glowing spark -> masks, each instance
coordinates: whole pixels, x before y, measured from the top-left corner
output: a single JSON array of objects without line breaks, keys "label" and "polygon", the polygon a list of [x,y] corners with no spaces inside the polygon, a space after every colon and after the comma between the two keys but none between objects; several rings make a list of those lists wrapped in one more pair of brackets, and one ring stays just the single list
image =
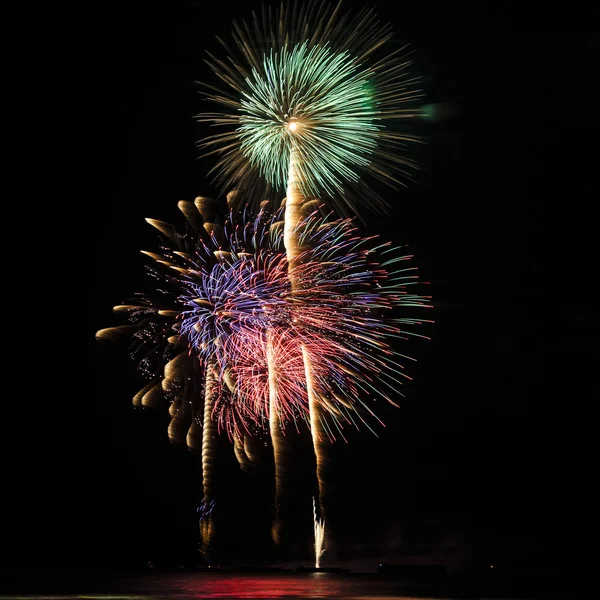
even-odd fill
[{"label": "glowing spark", "polygon": [[315,568],[320,568],[320,561],[322,556],[326,549],[325,542],[325,521],[318,518],[317,515],[316,501],[313,497],[313,507],[314,529],[314,539],[315,561]]}]

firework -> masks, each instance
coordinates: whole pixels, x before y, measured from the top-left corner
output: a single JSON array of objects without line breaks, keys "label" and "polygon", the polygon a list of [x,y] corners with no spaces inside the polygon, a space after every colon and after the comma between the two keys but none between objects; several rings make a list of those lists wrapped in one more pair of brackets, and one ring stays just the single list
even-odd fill
[{"label": "firework", "polygon": [[[262,422],[268,420],[273,444],[276,469],[276,507],[283,499],[286,444],[282,434],[289,425],[298,430],[305,425],[311,432],[315,449],[320,495],[324,495],[325,445],[339,437],[344,439],[344,426],[364,424],[372,430],[368,417],[378,420],[371,407],[373,398],[381,397],[393,404],[405,375],[402,363],[409,358],[392,347],[390,339],[419,335],[412,329],[422,321],[405,316],[407,312],[429,306],[428,298],[411,292],[411,287],[419,282],[415,267],[405,266],[412,257],[387,244],[375,245],[375,239],[362,238],[350,219],[328,221],[316,212],[301,221],[294,232],[297,248],[303,248],[291,266],[285,253],[276,253],[261,261],[261,269],[253,269],[252,282],[268,281],[270,285],[257,287],[268,293],[261,296],[262,307],[251,320],[246,317],[244,329],[226,339],[224,353],[236,376],[235,396],[237,404]],[[281,524],[276,516],[272,538],[279,541]]]},{"label": "firework", "polygon": [[[344,424],[364,422],[363,415],[372,414],[368,398],[378,396],[392,403],[404,376],[402,363],[407,357],[391,346],[391,339],[419,335],[414,328],[424,321],[406,316],[407,311],[418,311],[429,306],[429,297],[411,293],[412,286],[418,284],[417,267],[408,266],[412,257],[387,244],[376,245],[375,238],[362,238],[351,219],[329,221],[314,214],[302,221],[298,231],[298,245],[305,248],[292,269],[284,253],[272,253],[267,260],[258,252],[260,260],[252,270],[254,276],[243,278],[251,287],[240,286],[240,294],[251,295],[251,288],[261,292],[261,297],[252,299],[257,305],[247,316],[237,319],[221,349],[236,378],[235,395],[238,404],[260,421],[270,420],[273,410],[284,429],[290,425],[297,430],[302,422],[315,429],[310,416],[311,395],[323,413],[322,426],[331,441],[342,434]],[[310,362],[311,373],[306,372],[306,362]],[[278,392],[273,396],[275,384]]]},{"label": "firework", "polygon": [[[221,380],[223,357],[219,352],[221,339],[228,334],[227,323],[243,310],[231,306],[230,299],[237,297],[234,283],[238,278],[234,267],[230,268],[233,253],[222,251],[224,236],[230,235],[234,250],[241,252],[264,236],[264,227],[260,228],[260,218],[252,222],[245,222],[241,230],[228,223],[235,233],[228,233],[217,223],[215,202],[199,196],[194,203],[182,201],[178,205],[190,224],[183,234],[170,224],[153,219],[146,220],[165,237],[158,253],[143,251],[153,261],[147,267],[148,273],[155,282],[153,294],[137,294],[131,303],[115,307],[116,312],[127,314],[130,324],[101,330],[95,335],[99,340],[131,339],[130,354],[139,361],[139,368],[151,381],[136,394],[133,401],[135,406],[156,407],[168,399],[171,418],[168,433],[172,442],[186,442],[191,450],[201,450],[204,494],[204,504],[213,506],[214,500],[213,467],[215,461],[217,428],[212,417],[221,399],[225,397]],[[211,536],[211,519],[207,516],[201,522],[202,538],[207,552]],[[244,440],[237,440],[236,455],[240,460],[248,460],[247,453],[239,452]]]},{"label": "firework", "polygon": [[[152,261],[147,271],[156,282],[156,288],[151,295],[138,294],[130,304],[115,307],[116,312],[127,312],[131,324],[102,330],[97,333],[97,339],[132,338],[131,355],[139,359],[139,367],[152,381],[134,397],[134,405],[158,407],[166,397],[170,402],[169,438],[173,441],[187,441],[189,447],[202,452],[204,503],[211,504],[214,499],[213,475],[216,447],[214,441],[219,430],[225,430],[234,441],[234,452],[243,468],[255,458],[247,435],[268,426],[276,448],[280,427],[272,412],[263,413],[251,402],[240,402],[230,393],[236,389],[238,376],[229,366],[234,361],[230,355],[259,332],[267,331],[271,313],[285,314],[284,304],[290,288],[286,274],[287,262],[277,247],[283,248],[282,229],[277,224],[278,215],[270,217],[262,210],[255,218],[243,213],[238,219],[231,213],[223,225],[218,225],[213,201],[198,197],[194,203],[180,201],[179,206],[189,222],[188,230],[182,233],[170,224],[153,219],[146,220],[165,237],[159,253],[143,251]],[[205,551],[212,536],[212,519],[206,518],[200,521]]]},{"label": "firework", "polygon": [[316,570],[320,568],[320,561],[322,556],[326,549],[325,542],[325,523],[323,520],[319,519],[317,515],[316,501],[313,497],[313,511],[314,533],[315,566]]},{"label": "firework", "polygon": [[207,99],[218,106],[218,110],[197,115],[200,121],[219,127],[222,131],[203,140],[200,147],[219,156],[214,171],[225,188],[239,187],[250,191],[259,179],[273,192],[285,191],[289,186],[289,165],[296,165],[298,192],[307,197],[328,197],[341,212],[348,207],[354,213],[358,201],[349,193],[352,188],[360,188],[362,203],[369,201],[380,207],[384,204],[362,181],[366,174],[397,188],[417,165],[405,155],[407,144],[418,138],[398,129],[399,122],[420,115],[418,79],[409,74],[410,62],[406,46],[378,54],[393,37],[390,27],[380,25],[375,12],[365,9],[353,17],[338,4],[334,6],[310,0],[306,4],[289,3],[278,10],[266,9],[250,23],[234,24],[233,47],[223,44],[228,55],[226,62],[210,54],[209,64],[221,81],[221,86],[208,86]]},{"label": "firework", "polygon": [[[285,191],[284,243],[290,268],[289,277],[293,294],[300,288],[295,273],[305,249],[299,242],[299,224],[310,210],[311,199],[325,197],[342,213],[349,209],[355,213],[359,201],[380,208],[386,204],[364,184],[362,176],[368,174],[396,188],[415,166],[404,154],[406,143],[416,139],[394,127],[401,119],[418,115],[415,103],[420,96],[416,80],[407,73],[409,65],[404,48],[389,52],[382,58],[377,57],[378,49],[393,36],[388,26],[381,27],[373,11],[365,9],[352,18],[340,3],[333,7],[316,0],[304,4],[290,3],[274,12],[264,8],[260,18],[255,15],[252,24],[234,25],[235,54],[224,44],[229,55],[227,63],[211,55],[210,64],[223,85],[211,88],[206,98],[219,106],[219,111],[200,115],[199,119],[225,129],[200,144],[220,157],[215,169],[222,184],[228,187],[256,188],[257,180],[265,183],[261,188],[274,192]],[[323,511],[323,421],[310,351],[301,344],[321,506]]]},{"label": "firework", "polygon": [[[199,214],[192,203],[181,202],[179,206],[193,226],[184,233],[161,221],[147,220],[167,238],[159,253],[144,252],[152,261],[147,270],[157,283],[153,295],[136,295],[136,302],[115,308],[128,314],[131,324],[98,332],[99,340],[128,335],[133,340],[132,354],[141,358],[140,366],[152,379],[134,398],[134,404],[157,406],[165,395],[171,401],[169,435],[174,442],[186,439],[191,449],[201,448],[205,506],[214,506],[215,437],[224,430],[233,441],[235,454],[244,469],[255,458],[248,442],[250,436],[268,428],[272,442],[275,467],[275,516],[272,537],[279,542],[282,525],[280,511],[283,499],[287,445],[284,438],[287,427],[310,429],[315,444],[320,490],[323,486],[322,446],[343,435],[344,426],[365,424],[370,428],[368,416],[374,417],[370,399],[378,395],[393,403],[403,376],[402,356],[389,344],[392,337],[404,337],[418,321],[395,312],[429,305],[426,297],[410,294],[410,286],[418,281],[413,267],[397,268],[411,258],[386,245],[376,245],[373,238],[362,238],[350,219],[332,220],[320,217],[318,209],[301,221],[292,233],[300,251],[291,265],[284,250],[287,231],[281,224],[282,209],[270,216],[264,209],[255,218],[244,212],[239,219],[232,212],[222,225],[195,222]],[[200,521],[206,549],[212,536],[210,515]],[[206,199],[195,203],[206,210]]]}]

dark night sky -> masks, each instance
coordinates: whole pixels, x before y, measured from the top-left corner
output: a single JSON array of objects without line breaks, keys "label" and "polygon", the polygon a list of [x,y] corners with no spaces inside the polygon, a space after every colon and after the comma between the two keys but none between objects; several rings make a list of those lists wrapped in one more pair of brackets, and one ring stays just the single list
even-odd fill
[{"label": "dark night sky", "polygon": [[[585,15],[523,14],[518,3],[496,3],[475,13],[414,3],[395,10],[396,3],[378,2],[379,11],[403,39],[415,43],[418,74],[426,78],[430,102],[447,104],[455,111],[448,118],[419,124],[427,144],[417,150],[421,169],[417,182],[403,192],[384,192],[393,205],[390,218],[364,213],[371,231],[411,247],[434,296],[436,325],[428,329],[433,341],[411,345],[417,359],[401,410],[381,407],[387,427],[377,439],[365,431],[331,450],[339,557],[379,556],[367,546],[379,543],[382,555],[433,553],[452,542],[461,549],[454,555],[484,560],[566,560],[570,555],[585,482],[590,477],[583,423],[592,416],[593,398],[598,396],[593,357],[599,348],[591,326],[597,325],[593,252],[598,194],[596,179],[599,99],[591,83],[600,66],[600,38],[584,33],[556,33],[557,28],[581,32],[587,25]],[[89,268],[88,368],[82,367],[78,391],[61,418],[63,431],[71,432],[57,479],[41,468],[47,492],[28,514],[26,530],[43,532],[44,545],[26,545],[23,554],[52,563],[142,564],[152,556],[180,557],[195,546],[194,509],[200,499],[199,464],[187,450],[168,444],[166,415],[134,411],[129,402],[140,381],[124,350],[99,345],[92,337],[97,329],[119,323],[110,308],[144,287],[142,248],[154,250],[156,237],[143,217],[181,223],[176,201],[217,193],[206,176],[210,160],[199,160],[195,143],[205,132],[191,117],[204,108],[193,81],[212,77],[202,60],[206,49],[217,49],[215,34],[228,37],[233,16],[245,17],[256,2],[237,7],[228,1],[201,8],[194,3],[176,1],[155,3],[99,4],[87,18],[102,30],[94,49],[96,64],[91,72],[94,136],[98,199],[89,217],[89,244],[95,246],[95,272]],[[222,476],[231,483],[229,527],[247,553],[249,536],[268,523],[269,480],[243,477],[226,462]],[[62,542],[49,552],[48,542],[59,530]]]}]

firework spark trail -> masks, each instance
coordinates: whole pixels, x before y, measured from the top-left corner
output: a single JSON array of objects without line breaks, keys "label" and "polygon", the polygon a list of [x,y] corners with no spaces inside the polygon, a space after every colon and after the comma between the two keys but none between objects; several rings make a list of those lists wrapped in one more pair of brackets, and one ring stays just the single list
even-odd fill
[{"label": "firework spark trail", "polygon": [[248,453],[244,446],[245,440],[245,434],[236,432],[233,437],[234,448],[234,452],[237,460],[240,466],[244,471],[248,470],[252,462],[251,458]]},{"label": "firework spark trail", "polygon": [[[202,449],[203,499],[205,504],[210,505],[214,502],[214,488],[213,475],[215,455],[215,443],[217,434],[216,425],[213,420],[212,416],[215,400],[216,391],[215,372],[215,360],[211,359],[206,369],[205,382],[205,392]],[[203,554],[208,557],[213,535],[213,519],[208,514],[200,523],[203,546]]]},{"label": "firework spark trail", "polygon": [[316,473],[319,496],[319,505],[322,516],[324,514],[325,506],[325,500],[324,495],[325,487],[325,479],[324,475],[325,465],[325,449],[324,445],[327,438],[320,420],[320,400],[314,388],[313,363],[307,350],[305,345],[301,344],[302,356],[305,369],[308,401],[310,420],[310,428],[316,464]]},{"label": "firework spark trail", "polygon": [[320,568],[320,561],[326,549],[325,542],[325,520],[318,518],[317,513],[316,501],[313,496],[313,509],[314,531],[314,539],[315,561],[315,568]]},{"label": "firework spark trail", "polygon": [[278,379],[276,358],[273,346],[273,332],[267,328],[266,335],[266,349],[269,389],[269,427],[273,449],[275,476],[275,513],[272,526],[272,538],[276,544],[281,544],[283,521],[281,513],[284,490],[284,473],[287,457],[283,428],[277,410],[278,400],[277,383]]},{"label": "firework spark trail", "polygon": [[[292,290],[292,294],[298,290],[298,282],[295,274],[296,266],[300,264],[302,253],[306,248],[300,244],[299,225],[302,221],[302,208],[306,200],[299,187],[300,175],[298,167],[299,156],[293,143],[290,158],[284,221],[284,241],[289,267],[288,275]],[[325,479],[324,475],[325,461],[323,445],[325,441],[320,421],[319,400],[316,396],[312,374],[312,363],[304,345],[301,345],[307,388],[308,404],[311,425],[310,429],[315,456],[320,512],[324,515],[324,489]],[[293,131],[289,134],[294,135]]]},{"label": "firework spark trail", "polygon": [[[204,381],[204,411],[202,427],[202,443],[201,447],[202,459],[203,502],[212,508],[215,502],[213,473],[216,450],[216,442],[217,432],[212,417],[216,396],[216,384],[215,379],[216,359],[213,352],[207,351],[204,362],[205,366]],[[197,198],[195,205],[202,218],[202,227],[214,240],[218,242],[219,233],[215,224],[214,214],[215,202],[205,198]],[[209,559],[214,530],[214,520],[211,514],[212,509],[200,523],[203,555]],[[204,329],[215,329],[205,324]],[[179,208],[187,216],[180,203]],[[217,253],[213,251],[212,255],[218,258]],[[188,339],[188,345],[193,342]],[[193,214],[190,210],[187,214]],[[210,347],[214,347],[214,343]]]}]

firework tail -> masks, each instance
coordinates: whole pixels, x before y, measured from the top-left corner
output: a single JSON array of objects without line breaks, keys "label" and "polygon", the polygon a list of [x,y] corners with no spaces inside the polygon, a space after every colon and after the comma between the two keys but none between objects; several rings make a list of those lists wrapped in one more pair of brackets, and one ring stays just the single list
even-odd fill
[{"label": "firework tail", "polygon": [[[212,416],[217,390],[216,371],[217,367],[215,358],[211,356],[207,360],[205,368],[204,405],[202,445],[202,469],[203,491],[203,502],[205,506],[212,506],[214,502],[214,485],[213,476],[217,428]],[[205,197],[197,197],[193,202],[202,219],[202,227],[208,235],[218,240],[222,237],[222,226],[215,223],[217,210],[217,202]],[[202,554],[208,559],[214,532],[214,520],[210,512],[201,520],[200,527],[202,539]]]},{"label": "firework tail", "polygon": [[233,436],[234,450],[235,456],[242,470],[246,471],[251,465],[251,461],[244,447],[245,435],[242,433],[235,432]]},{"label": "firework tail", "polygon": [[283,521],[281,511],[284,492],[284,472],[287,456],[284,435],[277,411],[277,372],[273,350],[272,331],[266,330],[266,347],[269,387],[269,420],[270,434],[273,450],[275,477],[275,512],[271,532],[271,537],[276,545],[281,544]]},{"label": "firework tail", "polygon": [[319,400],[316,394],[313,386],[312,365],[310,357],[304,345],[302,345],[302,352],[306,378],[308,400],[311,434],[316,464],[316,473],[319,497],[319,513],[324,519],[324,484],[325,480],[324,476],[325,462],[325,433],[320,418],[320,411]]},{"label": "firework tail", "polygon": [[325,521],[319,518],[317,514],[316,500],[313,496],[313,508],[314,530],[314,539],[315,561],[315,568],[320,568],[320,560],[326,549],[325,542]]},{"label": "firework tail", "polygon": [[[203,486],[203,506],[211,506],[214,500],[214,489],[213,474],[217,428],[212,418],[212,413],[214,405],[216,391],[215,362],[212,358],[206,368],[205,380],[203,433],[202,442],[202,464]],[[212,539],[214,526],[212,517],[209,513],[200,520],[200,528],[202,539],[202,551],[204,556],[208,556]]]},{"label": "firework tail", "polygon": [[[300,246],[298,238],[299,232],[299,224],[304,217],[303,208],[308,199],[302,194],[300,187],[298,162],[299,156],[292,143],[292,149],[290,155],[290,160],[284,218],[284,243],[288,261],[290,282],[293,292],[297,287],[293,272],[301,254],[305,249]],[[302,348],[303,358],[306,378],[312,439],[316,462],[316,474],[318,486],[320,515],[324,516],[324,457],[323,448],[324,440],[319,412],[319,403],[312,384],[312,367],[310,357],[303,346]]]},{"label": "firework tail", "polygon": [[[234,454],[238,463],[243,471],[247,471],[258,459],[249,448],[249,443],[250,437],[247,432],[237,428],[233,428],[231,437],[233,442],[234,450]],[[221,380],[229,394],[236,395],[237,389],[237,376],[234,369],[227,367],[220,374]]]}]

